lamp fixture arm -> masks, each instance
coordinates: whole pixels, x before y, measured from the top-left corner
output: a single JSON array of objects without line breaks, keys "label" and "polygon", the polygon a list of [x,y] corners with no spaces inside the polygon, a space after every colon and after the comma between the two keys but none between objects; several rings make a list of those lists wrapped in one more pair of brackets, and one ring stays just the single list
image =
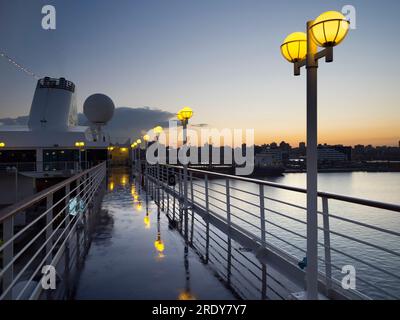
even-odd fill
[{"label": "lamp fixture arm", "polygon": [[[328,63],[334,62],[333,61],[333,47],[327,47],[322,50],[316,53],[315,58],[315,62],[316,62],[320,59],[325,58],[325,62]],[[299,76],[300,75],[300,71],[302,67],[306,66],[307,62],[307,59],[304,59],[304,60],[296,62],[292,65],[294,65],[294,74],[295,76]]]}]

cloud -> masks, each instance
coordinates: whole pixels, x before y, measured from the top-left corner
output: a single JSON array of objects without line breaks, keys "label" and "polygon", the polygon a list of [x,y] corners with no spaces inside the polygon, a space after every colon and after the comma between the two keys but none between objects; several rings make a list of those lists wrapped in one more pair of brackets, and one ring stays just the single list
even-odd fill
[{"label": "cloud", "polygon": [[[146,107],[133,108],[127,107],[120,107],[115,109],[114,115],[111,121],[107,125],[107,129],[114,141],[116,138],[117,140],[129,138],[136,138],[143,134],[143,133],[157,125],[168,126],[168,120],[175,116],[174,114],[163,110]],[[28,121],[28,116],[22,116],[15,118],[6,118],[0,119],[0,124],[7,125],[26,125]],[[78,125],[87,125],[88,121],[85,115],[80,113],[78,116]]]}]

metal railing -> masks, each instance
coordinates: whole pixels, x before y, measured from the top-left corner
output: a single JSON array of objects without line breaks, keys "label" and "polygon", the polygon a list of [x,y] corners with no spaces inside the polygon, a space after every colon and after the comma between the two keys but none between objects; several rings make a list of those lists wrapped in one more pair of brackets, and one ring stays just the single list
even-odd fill
[{"label": "metal railing", "polygon": [[[0,211],[0,222],[2,233],[0,245],[0,258],[1,262],[0,277],[0,299],[35,299],[40,298],[43,291],[41,280],[44,266],[54,266],[58,276],[64,274],[61,282],[59,277],[56,283],[65,286],[72,263],[80,258],[88,241],[88,235],[94,219],[94,213],[98,210],[102,195],[105,189],[106,165],[105,162],[65,180],[58,184],[19,202]],[[14,221],[21,215],[25,215],[27,223],[19,229],[15,228]]]},{"label": "metal railing", "polygon": [[90,168],[99,163],[84,161],[39,161],[37,162],[14,162],[0,163],[0,172],[8,172],[6,173],[15,172],[50,172],[59,171],[76,173]]},{"label": "metal railing", "polygon": [[[218,235],[228,236],[227,243],[234,241],[256,254],[258,260],[278,272],[291,283],[287,288],[289,293],[297,288],[303,291],[306,264],[303,259],[306,255],[306,189],[288,186],[266,181],[193,169],[188,169],[188,191],[187,195],[188,207],[184,206],[184,177],[182,167],[174,166],[153,166],[147,165],[145,178],[149,186],[149,191],[157,203],[171,215],[171,219],[177,223],[180,230],[185,231],[185,212],[188,211],[189,224],[187,226],[191,241],[196,236],[193,225],[200,225],[206,248],[209,244],[210,224],[218,228]],[[385,203],[324,192],[319,192],[319,219],[318,236],[319,258],[319,291],[330,298],[370,299],[398,299],[400,295],[400,253],[398,246],[400,231],[400,205]],[[342,286],[342,280],[346,274],[342,273],[345,266],[354,267],[356,288]]]}]

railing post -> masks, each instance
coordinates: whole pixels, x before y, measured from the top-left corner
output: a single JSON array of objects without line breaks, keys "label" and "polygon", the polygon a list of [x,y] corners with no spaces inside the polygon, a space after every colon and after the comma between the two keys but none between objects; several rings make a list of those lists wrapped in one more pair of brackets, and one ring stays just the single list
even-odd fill
[{"label": "railing post", "polygon": [[210,221],[209,212],[209,195],[208,180],[208,176],[206,173],[205,178],[205,205],[207,217],[206,222],[206,263],[208,263],[209,259],[209,219]]},{"label": "railing post", "polygon": [[[170,188],[169,183],[169,169],[166,165],[166,179],[167,183],[166,187],[168,190],[169,191]],[[169,214],[169,193],[170,192],[166,192],[167,202],[167,214]]]},{"label": "railing post", "polygon": [[165,205],[164,200],[165,196],[164,185],[163,180],[164,182],[164,169],[165,168],[161,167],[161,174],[160,187],[162,186],[161,194],[162,210],[163,211],[165,212]]},{"label": "railing post", "polygon": [[183,225],[182,220],[183,222],[183,216],[182,199],[182,179],[180,170],[178,168],[179,182],[179,213],[180,229],[182,232]]},{"label": "railing post", "polygon": [[53,208],[52,210],[53,202],[53,193],[51,193],[47,196],[46,201],[46,210],[48,211],[46,215],[46,240],[48,240],[47,244],[46,245],[46,254],[49,254],[47,260],[48,265],[52,260],[52,253],[49,252],[52,250],[53,241],[50,240],[49,239],[52,237],[53,229],[53,222],[52,224],[53,216]]},{"label": "railing post", "polygon": [[193,175],[191,171],[190,173],[190,180],[191,204],[191,235],[190,242],[192,245],[193,241],[194,225],[194,202],[193,185]]},{"label": "railing post", "polygon": [[[173,200],[172,198],[173,202],[173,221],[175,222],[176,206],[176,180],[175,183],[173,187]],[[173,174],[176,178],[175,170],[174,168],[173,170]]]},{"label": "railing post", "polygon": [[227,262],[227,276],[228,282],[230,285],[231,273],[231,256],[232,258],[231,249],[231,217],[230,196],[230,187],[229,178],[226,178],[226,201],[227,219],[228,233],[227,231],[228,241],[228,246],[227,255],[228,253]]},{"label": "railing post", "polygon": [[189,233],[188,214],[188,176],[187,165],[184,165],[183,171],[184,177],[184,187],[183,185],[184,191],[184,200],[183,204],[184,208],[184,215],[185,233],[185,242],[188,243],[189,239]]},{"label": "railing post", "polygon": [[266,243],[265,239],[266,237],[265,231],[266,233],[265,226],[266,222],[265,221],[265,206],[264,189],[264,185],[260,184],[259,187],[259,194],[260,200],[259,198],[260,204],[260,220],[261,238],[262,246],[265,247]]},{"label": "railing post", "polygon": [[325,266],[326,286],[326,292],[327,296],[329,296],[331,288],[332,288],[332,273],[330,241],[330,234],[329,215],[328,202],[328,198],[322,196],[323,225],[324,233],[325,262]]},{"label": "railing post", "polygon": [[160,189],[161,185],[160,176],[160,165],[161,164],[157,163],[157,204],[159,207],[160,203]]},{"label": "railing post", "polygon": [[[12,263],[3,276],[2,287],[3,285],[3,292],[10,286],[13,281],[14,277],[14,265],[13,261],[14,253],[14,241],[12,240],[3,250],[3,268],[10,263]],[[4,243],[10,240],[14,235],[14,216],[10,216],[10,217],[3,221],[3,239]],[[12,287],[7,293],[3,298],[7,300],[12,300]]]}]

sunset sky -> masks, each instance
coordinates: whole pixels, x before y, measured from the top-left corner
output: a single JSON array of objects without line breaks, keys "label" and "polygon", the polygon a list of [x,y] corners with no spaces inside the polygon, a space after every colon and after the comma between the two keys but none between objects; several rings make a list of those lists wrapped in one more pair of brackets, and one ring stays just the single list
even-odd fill
[{"label": "sunset sky", "polygon": [[[217,128],[255,128],[256,143],[284,140],[295,145],[305,140],[306,109],[305,74],[294,78],[292,67],[280,54],[279,45],[290,32],[304,31],[306,22],[327,10],[341,11],[342,5],[351,4],[357,9],[357,28],[351,31],[343,43],[334,50],[334,61],[331,65],[321,61],[319,69],[319,142],[350,144],[397,145],[400,138],[400,66],[399,61],[400,1],[348,0],[344,1],[288,0],[275,1],[257,0],[118,0],[52,1],[0,0],[0,48],[19,62],[42,76],[65,77],[77,84],[78,104],[80,111],[86,97],[93,93],[100,92],[109,95],[118,107],[148,107],[174,113],[183,106],[189,105],[196,111],[192,123],[204,123]],[[36,82],[0,57],[0,118],[28,115]],[[47,32],[41,28],[41,7],[47,4],[55,5],[57,12],[57,30]]]}]

